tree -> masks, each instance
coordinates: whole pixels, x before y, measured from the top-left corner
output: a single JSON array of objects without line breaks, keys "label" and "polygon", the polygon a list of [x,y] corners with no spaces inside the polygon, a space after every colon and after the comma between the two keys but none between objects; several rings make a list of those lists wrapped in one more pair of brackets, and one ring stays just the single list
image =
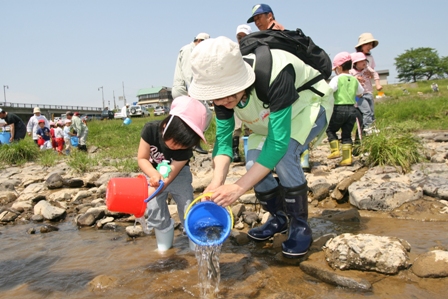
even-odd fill
[{"label": "tree", "polygon": [[398,79],[403,82],[407,82],[411,81],[415,82],[418,80],[424,79],[428,80],[436,75],[443,75],[443,73],[440,66],[441,60],[436,50],[431,48],[417,48],[415,49],[411,48],[395,58],[395,65],[397,69],[398,75]]},{"label": "tree", "polygon": [[448,56],[444,57],[443,56],[440,60],[440,72],[443,76],[444,75],[448,76]]}]

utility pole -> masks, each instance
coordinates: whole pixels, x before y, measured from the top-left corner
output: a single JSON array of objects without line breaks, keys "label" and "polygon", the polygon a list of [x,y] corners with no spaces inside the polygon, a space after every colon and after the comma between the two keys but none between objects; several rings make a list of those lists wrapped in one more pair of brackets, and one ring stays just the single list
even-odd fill
[{"label": "utility pole", "polygon": [[102,105],[103,111],[105,106],[104,99],[104,95],[103,86],[102,86],[98,88],[98,92],[101,88],[102,94]]},{"label": "utility pole", "polygon": [[114,106],[114,110],[117,109],[115,98],[114,90],[113,89],[113,94]]},{"label": "utility pole", "polygon": [[3,85],[4,93],[4,103],[6,107],[6,94],[5,89],[9,89],[9,86],[7,85]]},{"label": "utility pole", "polygon": [[126,101],[124,89],[124,81],[122,81],[123,93],[123,97],[124,105],[126,105]]}]

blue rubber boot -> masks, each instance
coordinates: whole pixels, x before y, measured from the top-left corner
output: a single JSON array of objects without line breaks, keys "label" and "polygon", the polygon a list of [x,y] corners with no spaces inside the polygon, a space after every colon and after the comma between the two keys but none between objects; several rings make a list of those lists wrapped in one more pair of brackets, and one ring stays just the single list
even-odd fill
[{"label": "blue rubber boot", "polygon": [[281,186],[279,186],[267,192],[255,192],[257,198],[261,204],[263,208],[267,211],[273,216],[263,225],[249,230],[248,235],[250,238],[259,241],[266,240],[270,238],[277,233],[285,233],[287,230],[287,217],[284,211],[282,193]]},{"label": "blue rubber boot", "polygon": [[284,256],[288,258],[297,258],[306,254],[312,242],[312,232],[307,222],[308,216],[308,204],[307,193],[308,189],[306,183],[300,186],[292,188],[285,188],[285,209],[289,219],[289,224],[288,239],[282,243],[282,251]]}]

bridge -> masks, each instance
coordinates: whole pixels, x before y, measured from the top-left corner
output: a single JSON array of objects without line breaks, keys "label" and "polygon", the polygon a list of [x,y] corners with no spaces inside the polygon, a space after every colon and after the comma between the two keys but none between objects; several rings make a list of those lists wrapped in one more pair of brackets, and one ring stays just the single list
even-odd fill
[{"label": "bridge", "polygon": [[100,107],[74,106],[72,105],[61,105],[39,104],[20,103],[4,102],[0,102],[0,108],[6,111],[13,113],[17,115],[23,120],[24,120],[26,123],[33,114],[33,110],[35,107],[39,107],[42,115],[45,115],[47,119],[54,119],[54,117],[59,117],[67,112],[67,111],[78,112],[81,114],[94,113],[100,114],[103,109]]}]

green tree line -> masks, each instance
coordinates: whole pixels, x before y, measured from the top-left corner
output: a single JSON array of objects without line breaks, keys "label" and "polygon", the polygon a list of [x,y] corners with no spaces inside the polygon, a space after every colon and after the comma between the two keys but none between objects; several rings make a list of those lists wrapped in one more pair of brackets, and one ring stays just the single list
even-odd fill
[{"label": "green tree line", "polygon": [[395,65],[397,70],[399,82],[414,82],[422,80],[429,80],[432,78],[443,78],[448,75],[448,56],[444,57],[440,57],[438,53],[435,49],[426,47],[415,48],[411,48],[395,58]]}]

